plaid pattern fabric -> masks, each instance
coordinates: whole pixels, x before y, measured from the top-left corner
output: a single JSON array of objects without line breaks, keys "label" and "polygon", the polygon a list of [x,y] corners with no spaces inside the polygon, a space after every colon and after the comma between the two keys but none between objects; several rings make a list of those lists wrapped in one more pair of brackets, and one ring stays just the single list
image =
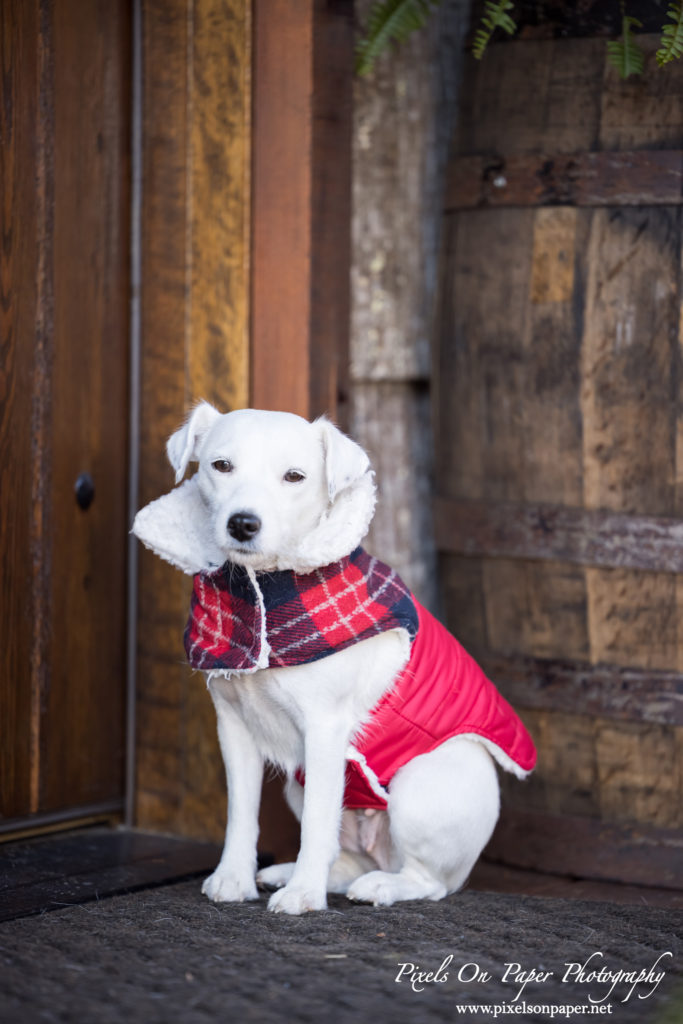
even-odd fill
[{"label": "plaid pattern fabric", "polygon": [[[252,672],[262,667],[291,666],[312,662],[341,650],[361,640],[393,628],[406,628],[412,640],[416,634],[418,622],[417,611],[409,591],[397,573],[359,547],[347,557],[308,574],[297,574],[291,571],[251,574],[244,568],[227,563],[218,571],[195,575],[190,614],[185,632],[185,648],[190,666],[207,671]],[[268,657],[265,661],[264,638]]]}]

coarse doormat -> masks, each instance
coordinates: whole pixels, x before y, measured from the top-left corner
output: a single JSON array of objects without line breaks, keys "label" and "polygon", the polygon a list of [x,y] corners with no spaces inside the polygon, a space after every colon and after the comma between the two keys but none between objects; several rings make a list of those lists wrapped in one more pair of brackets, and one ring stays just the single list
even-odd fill
[{"label": "coarse doormat", "polygon": [[0,1020],[22,1023],[59,1022],[215,1024],[219,1022],[335,1022],[411,1024],[472,1019],[532,1021],[606,1019],[622,1024],[679,1024],[683,1019],[682,937],[683,911],[656,907],[553,899],[465,891],[438,903],[414,902],[383,909],[351,904],[342,897],[331,897],[329,910],[296,918],[268,913],[265,894],[258,902],[239,905],[213,905],[201,895],[198,879],[83,904],[0,924]]}]

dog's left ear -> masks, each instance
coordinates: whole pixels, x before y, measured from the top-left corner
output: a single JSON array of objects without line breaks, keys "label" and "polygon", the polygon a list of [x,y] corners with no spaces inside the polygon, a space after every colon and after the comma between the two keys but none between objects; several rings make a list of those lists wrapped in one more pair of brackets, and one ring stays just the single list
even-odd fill
[{"label": "dog's left ear", "polygon": [[173,433],[167,442],[166,450],[170,462],[176,474],[175,480],[178,484],[182,479],[190,461],[198,457],[198,451],[202,440],[216,419],[220,417],[220,412],[207,402],[200,402],[193,410],[183,426]]},{"label": "dog's left ear", "polygon": [[315,422],[320,426],[324,453],[326,476],[330,501],[334,501],[337,495],[358,480],[368,471],[370,464],[367,454],[360,446],[345,435],[324,416]]}]

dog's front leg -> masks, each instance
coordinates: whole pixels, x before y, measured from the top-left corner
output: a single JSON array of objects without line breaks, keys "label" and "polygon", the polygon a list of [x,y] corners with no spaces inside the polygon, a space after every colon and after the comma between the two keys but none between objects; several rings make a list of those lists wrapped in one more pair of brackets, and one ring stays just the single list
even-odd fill
[{"label": "dog's front leg", "polygon": [[213,679],[209,685],[217,715],[219,740],[225,766],[228,792],[228,817],[224,850],[215,872],[204,881],[202,892],[215,902],[237,902],[259,898],[255,883],[258,818],[263,772],[263,760],[237,709],[223,692],[223,682]]},{"label": "dog's front leg", "polygon": [[339,833],[345,774],[345,755],[348,737],[328,715],[326,721],[307,724],[304,753],[306,778],[301,823],[301,846],[292,876],[287,885],[273,894],[268,903],[269,910],[297,915],[308,911],[325,909],[327,884],[330,869],[339,851]]}]

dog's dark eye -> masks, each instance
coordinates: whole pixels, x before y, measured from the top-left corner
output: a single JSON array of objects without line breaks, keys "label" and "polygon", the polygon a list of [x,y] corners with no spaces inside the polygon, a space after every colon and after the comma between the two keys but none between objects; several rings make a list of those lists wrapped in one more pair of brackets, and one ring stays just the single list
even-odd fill
[{"label": "dog's dark eye", "polygon": [[233,467],[232,463],[230,461],[223,459],[218,459],[213,461],[211,465],[217,471],[221,473],[228,473],[232,471]]},{"label": "dog's dark eye", "polygon": [[283,479],[287,482],[296,483],[301,482],[305,479],[305,475],[302,471],[295,469],[289,469],[285,474]]}]

